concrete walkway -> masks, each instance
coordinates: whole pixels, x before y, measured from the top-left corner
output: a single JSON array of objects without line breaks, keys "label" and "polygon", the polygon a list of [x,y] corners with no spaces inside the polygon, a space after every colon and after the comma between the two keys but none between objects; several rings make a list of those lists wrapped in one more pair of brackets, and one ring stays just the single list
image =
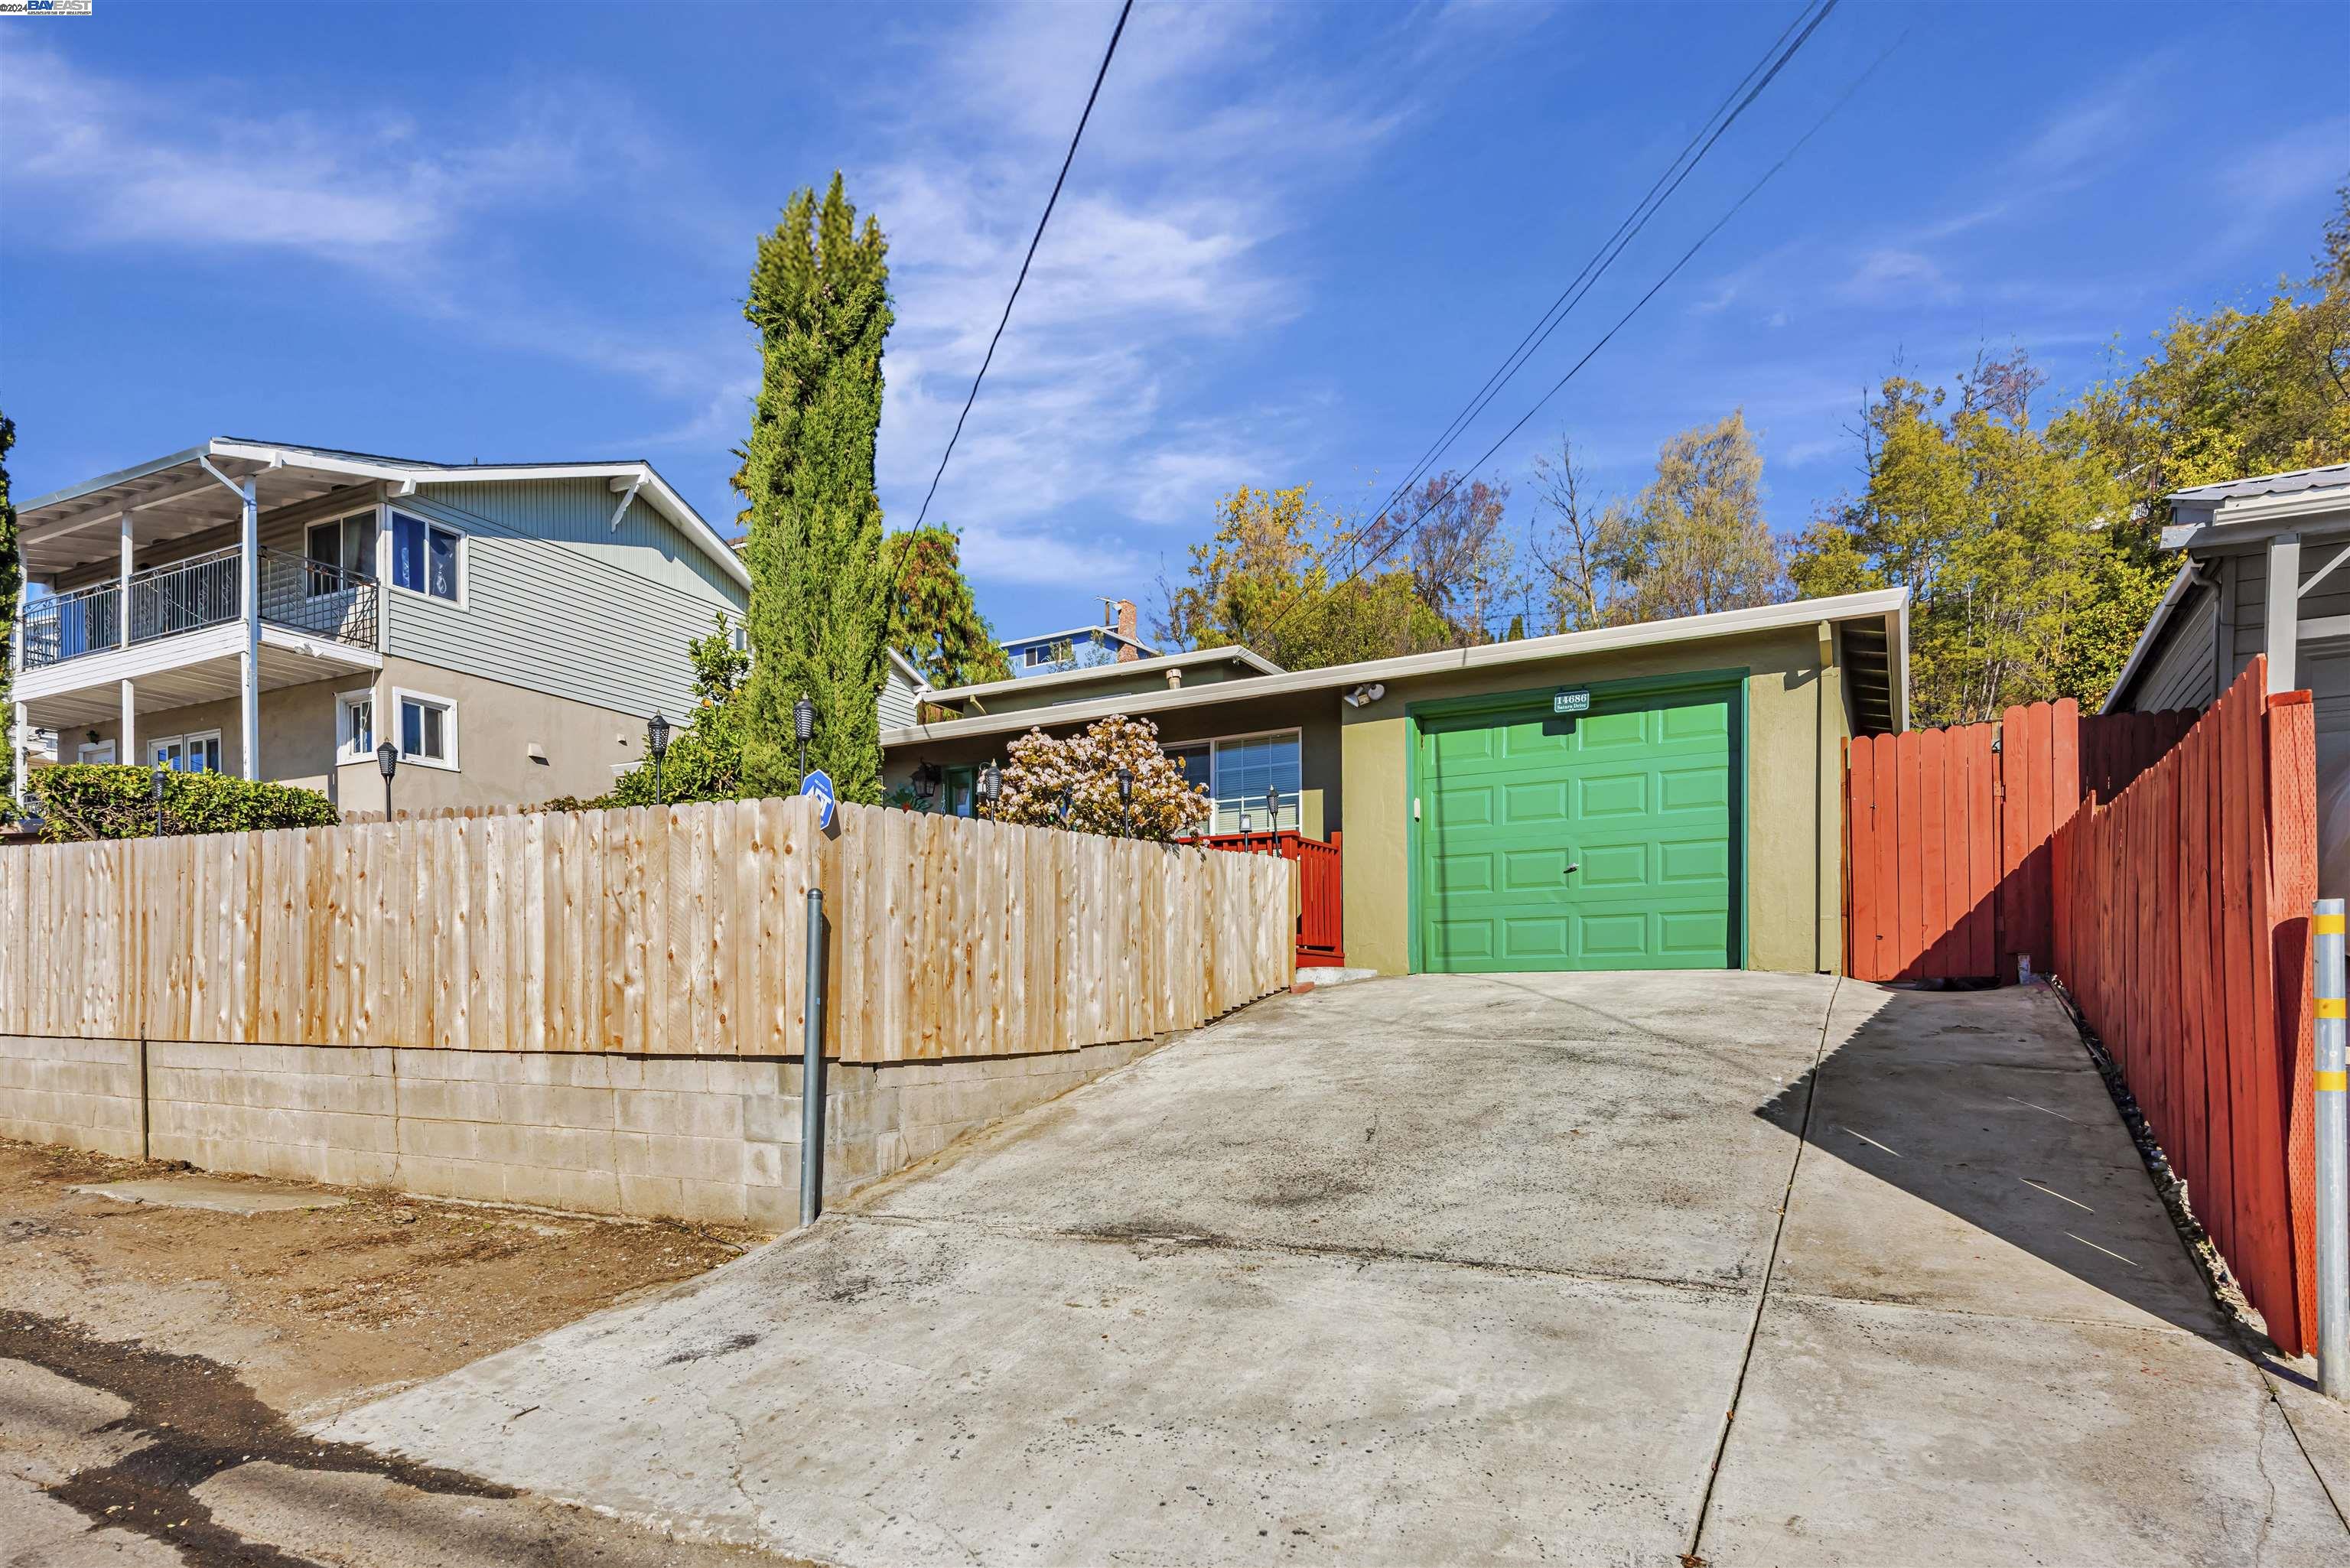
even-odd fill
[{"label": "concrete walkway", "polygon": [[2350,1422],[2287,1383],[2283,1406],[2214,1314],[2076,1037],[2045,992],[1920,995],[1806,977],[1735,974],[1412,978],[1275,1000],[1022,1117],[860,1198],[855,1207],[663,1299],[612,1311],[341,1418],[328,1431],[510,1483],[830,1563],[1596,1562],[2054,1563],[2341,1563],[2350,1537],[2319,1472],[2350,1499]]}]

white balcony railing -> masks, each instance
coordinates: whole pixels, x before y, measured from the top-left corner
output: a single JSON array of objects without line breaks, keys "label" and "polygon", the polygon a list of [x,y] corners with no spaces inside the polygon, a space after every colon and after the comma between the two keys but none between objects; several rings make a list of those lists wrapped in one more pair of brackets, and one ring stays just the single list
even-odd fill
[{"label": "white balcony railing", "polygon": [[[375,647],[380,586],[369,576],[265,547],[259,552],[261,619],[359,647]],[[137,646],[240,620],[242,551],[234,547],[136,573],[129,578],[129,642]],[[123,584],[119,580],[30,601],[24,607],[25,665],[28,671],[121,647]]]}]

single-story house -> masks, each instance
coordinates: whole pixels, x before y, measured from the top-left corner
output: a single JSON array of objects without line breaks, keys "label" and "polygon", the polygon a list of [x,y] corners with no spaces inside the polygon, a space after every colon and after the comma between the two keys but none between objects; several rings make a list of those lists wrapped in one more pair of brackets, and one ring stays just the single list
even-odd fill
[{"label": "single-story house", "polygon": [[2268,654],[2267,682],[2272,692],[2308,688],[2314,694],[2318,790],[2321,893],[2329,897],[2350,896],[2350,464],[2336,464],[2187,489],[2168,496],[2172,519],[2162,534],[2163,547],[2185,550],[2186,558],[2134,648],[2103,709],[2108,712],[2206,708],[2231,683],[2256,654]]},{"label": "single-story house", "polygon": [[1341,845],[1346,961],[1382,971],[1721,967],[1829,973],[1841,960],[1841,751],[1847,737],[1907,728],[1908,593],[1891,589],[1290,672],[1243,647],[1196,650],[979,686],[907,692],[919,722],[884,728],[885,781],[894,787],[936,768],[950,808],[966,811],[975,772],[1030,727],[1066,734],[1106,715],[1143,717],[1214,798],[1214,832],[1264,826],[1268,792],[1276,825]]}]

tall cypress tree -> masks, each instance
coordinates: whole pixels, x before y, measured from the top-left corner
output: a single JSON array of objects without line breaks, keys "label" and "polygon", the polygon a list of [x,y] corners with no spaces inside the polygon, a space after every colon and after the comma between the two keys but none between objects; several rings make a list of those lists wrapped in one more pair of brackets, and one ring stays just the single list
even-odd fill
[{"label": "tall cypress tree", "polygon": [[[15,670],[11,668],[13,650],[12,630],[22,578],[16,512],[12,502],[5,462],[15,441],[15,424],[4,414],[0,414],[0,734],[5,734],[13,745],[15,712],[10,695]],[[13,763],[13,750],[0,761],[0,768]],[[0,797],[14,784],[12,778],[0,784]]]},{"label": "tall cypress tree", "polygon": [[870,215],[860,227],[837,171],[820,204],[811,188],[793,195],[774,232],[760,238],[743,313],[762,337],[763,379],[734,488],[745,498],[746,564],[754,583],[746,620],[754,663],[745,690],[743,783],[749,794],[787,793],[799,784],[791,710],[804,692],[817,712],[808,765],[827,771],[844,800],[875,804],[881,794],[877,699],[884,680],[888,602],[881,556],[882,516],[875,488],[875,451],[883,389],[883,341],[892,323],[884,236]]}]

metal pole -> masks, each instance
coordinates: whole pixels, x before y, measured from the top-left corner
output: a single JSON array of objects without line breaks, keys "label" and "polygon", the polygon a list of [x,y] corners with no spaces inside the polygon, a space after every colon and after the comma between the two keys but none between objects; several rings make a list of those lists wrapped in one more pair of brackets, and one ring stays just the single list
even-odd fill
[{"label": "metal pole", "polygon": [[804,1014],[803,1097],[800,1216],[802,1226],[813,1225],[821,1214],[825,1111],[824,1064],[822,1052],[822,1014],[824,1003],[823,897],[821,888],[811,888],[806,894],[806,964]]},{"label": "metal pole", "polygon": [[2345,1037],[2350,1023],[2345,1023],[2345,899],[2323,898],[2315,901],[2313,919],[2315,1006],[2314,1091],[2315,1143],[2318,1352],[2320,1389],[2334,1399],[2350,1401],[2350,1122],[2345,1122]]}]

